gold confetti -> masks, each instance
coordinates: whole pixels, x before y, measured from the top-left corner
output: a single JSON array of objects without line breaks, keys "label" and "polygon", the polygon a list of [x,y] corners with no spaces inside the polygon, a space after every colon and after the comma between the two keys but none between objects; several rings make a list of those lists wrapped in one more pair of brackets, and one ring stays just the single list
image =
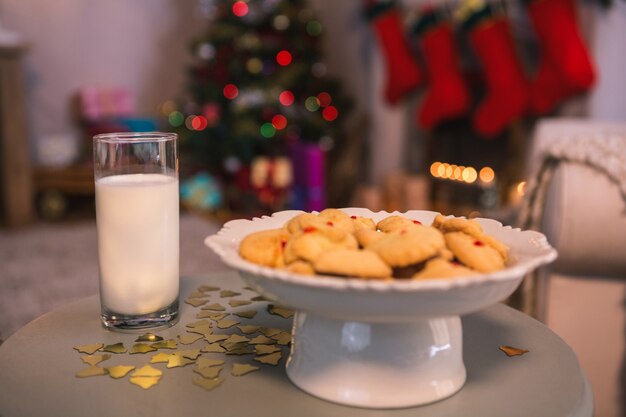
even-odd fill
[{"label": "gold confetti", "polygon": [[249,343],[254,345],[259,344],[271,344],[275,343],[275,340],[269,338],[264,335],[260,335],[256,337],[255,337],[249,341]]},{"label": "gold confetti", "polygon": [[225,338],[225,343],[247,343],[251,341],[248,337],[236,334],[231,334],[226,340]]},{"label": "gold confetti", "polygon": [[259,330],[259,326],[253,325],[237,325],[237,329],[238,327],[242,333],[247,334],[251,334]]},{"label": "gold confetti", "polygon": [[131,376],[136,377],[158,377],[162,376],[163,372],[160,370],[149,365],[146,365],[142,367],[135,370]]},{"label": "gold confetti", "polygon": [[251,287],[249,286],[245,286],[241,288],[247,290],[251,291],[253,291],[255,290]]},{"label": "gold confetti", "polygon": [[172,354],[168,353],[159,352],[151,357],[150,362],[151,363],[166,363],[168,362],[171,355]]},{"label": "gold confetti", "polygon": [[208,295],[201,291],[197,290],[189,294],[188,299],[200,298],[204,298],[209,296]]},{"label": "gold confetti", "polygon": [[111,344],[111,345],[104,346],[102,350],[108,352],[118,354],[126,353],[127,349],[124,345],[124,344],[120,342],[120,343]]},{"label": "gold confetti", "polygon": [[284,331],[280,330],[282,329],[273,328],[261,327],[258,331],[268,337],[272,337]]},{"label": "gold confetti", "polygon": [[[152,345],[150,345],[143,343],[136,343],[131,347],[130,354],[145,353],[155,351],[158,349]],[[156,342],[159,343],[161,342]]]},{"label": "gold confetti", "polygon": [[198,334],[185,334],[181,335],[178,335],[178,336],[180,343],[186,345],[191,344],[201,339],[202,339],[203,336]]},{"label": "gold confetti", "polygon": [[257,355],[265,355],[280,351],[279,347],[275,345],[255,345],[254,347]]},{"label": "gold confetti", "polygon": [[270,300],[260,295],[259,295],[252,298],[251,297],[251,301],[257,301],[255,302],[262,301],[270,301]]},{"label": "gold confetti", "polygon": [[197,359],[201,354],[201,350],[199,349],[192,349],[188,350],[182,350],[175,353],[186,358],[193,360]]},{"label": "gold confetti", "polygon": [[220,320],[229,315],[225,313],[219,313],[203,310],[199,312],[198,312],[196,316],[196,318],[209,318],[213,320]]},{"label": "gold confetti", "polygon": [[128,373],[134,369],[135,369],[135,366],[116,365],[118,366],[114,366],[106,368],[107,371],[111,377],[115,379],[119,379],[125,377]]},{"label": "gold confetti", "polygon": [[226,340],[229,336],[225,334],[212,334],[208,335],[205,335],[204,339],[208,342],[211,343],[220,342],[218,341]]},{"label": "gold confetti", "polygon": [[201,351],[207,353],[223,353],[227,351],[222,346],[217,343],[211,343],[201,348]]},{"label": "gold confetti", "polygon": [[275,335],[271,336],[271,338],[275,340],[279,345],[287,345],[291,343],[292,337],[290,333],[283,331],[281,331],[281,332]]},{"label": "gold confetti", "polygon": [[177,353],[174,353],[169,356],[169,358],[168,362],[166,366],[168,368],[182,367],[196,362],[192,359],[189,359]]},{"label": "gold confetti", "polygon": [[196,327],[192,328],[188,330],[188,332],[193,333],[199,334],[203,336],[209,335],[213,333],[213,331],[209,324],[208,326]]},{"label": "gold confetti", "polygon": [[186,327],[191,328],[195,328],[209,326],[212,324],[208,321],[209,320],[203,319],[201,320],[200,320],[190,323],[187,324]]},{"label": "gold confetti", "polygon": [[226,309],[224,306],[218,303],[212,303],[214,304],[207,305],[202,308],[203,310],[220,311],[225,311]]},{"label": "gold confetti", "polygon": [[213,379],[218,377],[222,369],[222,366],[213,366],[209,367],[203,367],[201,368],[197,367],[193,369],[193,371],[203,376],[204,378]]},{"label": "gold confetti", "polygon": [[293,317],[294,311],[291,309],[281,306],[270,304],[269,304],[267,308],[267,311],[271,314],[277,315],[284,318],[289,318]]},{"label": "gold confetti", "polygon": [[254,318],[257,313],[257,311],[255,310],[245,310],[247,311],[233,312],[233,314],[239,317],[250,319]]},{"label": "gold confetti", "polygon": [[211,286],[205,285],[203,285],[198,288],[198,291],[204,292],[208,292],[217,291],[221,289],[218,287]]},{"label": "gold confetti", "polygon": [[151,346],[156,349],[176,349],[177,347],[177,342],[173,339],[169,339],[167,340],[153,343]]},{"label": "gold confetti", "polygon": [[148,389],[155,385],[159,382],[160,378],[161,377],[144,377],[142,376],[136,377],[130,376],[129,381],[133,384],[137,385],[144,389]]},{"label": "gold confetti", "polygon": [[241,355],[250,354],[254,353],[254,350],[248,346],[247,346],[243,344],[239,344],[231,349],[227,349],[226,354],[227,355]]},{"label": "gold confetti", "polygon": [[201,357],[196,360],[196,364],[198,368],[210,367],[215,366],[219,366],[224,364],[224,360],[209,358]]},{"label": "gold confetti", "polygon": [[232,299],[234,300],[229,300],[228,303],[233,308],[245,305],[247,305],[251,304],[251,301],[245,300],[238,300]]},{"label": "gold confetti", "polygon": [[235,325],[240,323],[239,321],[228,319],[223,319],[218,321],[217,322],[217,327],[221,329],[227,329]]},{"label": "gold confetti", "polygon": [[282,356],[282,352],[276,352],[271,354],[262,356],[258,356],[254,358],[254,360],[264,364],[277,365],[279,362]]},{"label": "gold confetti", "polygon": [[105,345],[102,343],[96,343],[98,344],[79,345],[74,347],[74,349],[81,353],[90,354],[92,354],[101,349]]},{"label": "gold confetti", "polygon": [[259,370],[260,368],[249,364],[235,363],[233,363],[231,373],[231,375],[236,376],[234,377],[242,376],[251,372]]},{"label": "gold confetti", "polygon": [[210,391],[214,389],[218,386],[224,381],[220,378],[208,379],[200,377],[199,377],[192,380],[194,384],[199,386],[208,391]]},{"label": "gold confetti", "polygon": [[158,342],[163,340],[163,337],[156,335],[152,333],[147,333],[138,337],[135,341],[136,342]]},{"label": "gold confetti", "polygon": [[95,354],[93,355],[87,355],[81,356],[81,360],[86,364],[93,366],[95,366],[101,362],[109,359],[112,356],[109,354]]},{"label": "gold confetti", "polygon": [[241,295],[241,293],[236,292],[228,290],[224,290],[220,292],[220,297],[224,298],[236,296]]},{"label": "gold confetti", "polygon": [[498,348],[502,351],[509,357],[522,355],[530,351],[528,350],[514,347],[505,345],[502,345]]},{"label": "gold confetti", "polygon": [[74,375],[77,377],[82,378],[95,376],[106,375],[107,372],[105,368],[103,368],[95,366],[91,366],[84,368],[79,371]]},{"label": "gold confetti", "polygon": [[189,299],[185,299],[185,303],[186,303],[193,306],[194,307],[198,307],[207,303],[209,301],[205,299],[193,298],[187,298]]}]

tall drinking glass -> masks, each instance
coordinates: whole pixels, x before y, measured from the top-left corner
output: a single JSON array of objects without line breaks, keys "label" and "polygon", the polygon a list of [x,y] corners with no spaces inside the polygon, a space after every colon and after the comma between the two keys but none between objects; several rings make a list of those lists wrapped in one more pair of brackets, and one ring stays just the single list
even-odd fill
[{"label": "tall drinking glass", "polygon": [[177,134],[153,132],[148,133],[115,133],[96,135],[93,140],[94,148],[94,168],[99,265],[99,281],[101,308],[101,321],[105,328],[128,331],[171,326],[178,320],[179,298],[179,199]]}]

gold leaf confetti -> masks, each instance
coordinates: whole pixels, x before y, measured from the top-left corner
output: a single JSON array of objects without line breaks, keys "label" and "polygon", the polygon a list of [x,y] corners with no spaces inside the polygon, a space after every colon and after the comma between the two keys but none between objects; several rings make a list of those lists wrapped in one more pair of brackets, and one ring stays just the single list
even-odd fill
[{"label": "gold leaf confetti", "polygon": [[247,346],[243,344],[240,344],[235,347],[231,349],[227,349],[226,354],[227,355],[241,355],[250,354],[254,353],[254,350],[248,346]]},{"label": "gold leaf confetti", "polygon": [[275,343],[275,340],[269,338],[264,335],[260,335],[256,337],[255,337],[249,341],[249,343],[254,345],[259,344],[271,344]]},{"label": "gold leaf confetti", "polygon": [[219,313],[203,310],[199,312],[198,312],[196,316],[198,318],[209,318],[213,320],[220,320],[229,315],[225,313]]},{"label": "gold leaf confetti", "polygon": [[208,391],[210,391],[214,389],[218,386],[224,381],[220,378],[208,379],[200,377],[199,377],[192,380],[194,384],[199,386]]},{"label": "gold leaf confetti", "polygon": [[190,364],[195,362],[194,360],[186,358],[181,355],[178,354],[178,353],[174,353],[169,356],[168,362],[166,366],[168,368],[182,367]]},{"label": "gold leaf confetti", "polygon": [[245,310],[247,311],[233,312],[233,314],[239,317],[250,319],[254,318],[257,313],[257,311],[255,310]]},{"label": "gold leaf confetti", "polygon": [[163,337],[156,335],[152,333],[145,333],[137,338],[134,342],[158,342],[163,340]]},{"label": "gold leaf confetti", "polygon": [[231,373],[231,375],[236,376],[234,377],[242,376],[251,372],[259,370],[260,368],[249,364],[235,363],[233,363]]},{"label": "gold leaf confetti", "polygon": [[238,300],[232,299],[234,300],[229,300],[228,303],[233,308],[245,305],[247,305],[251,304],[251,301],[245,300]]},{"label": "gold leaf confetti", "polygon": [[219,287],[204,285],[203,285],[198,288],[198,291],[204,292],[208,292],[217,291],[221,289]]},{"label": "gold leaf confetti", "polygon": [[241,293],[236,292],[228,290],[224,290],[220,292],[220,297],[224,298],[236,296],[241,295]]},{"label": "gold leaf confetti", "polygon": [[267,308],[267,311],[271,314],[277,315],[284,318],[289,318],[293,317],[294,311],[291,309],[281,306],[277,305],[269,304]]},{"label": "gold leaf confetti", "polygon": [[290,333],[283,331],[282,331],[277,334],[270,337],[273,339],[280,345],[287,345],[291,343],[292,337]]},{"label": "gold leaf confetti", "polygon": [[162,376],[163,372],[160,370],[149,365],[146,365],[142,367],[135,370],[131,376],[136,377],[158,377]]},{"label": "gold leaf confetti", "polygon": [[[150,345],[143,343],[136,343],[131,347],[130,354],[145,353],[155,351],[158,349],[152,345]],[[156,342],[159,343],[161,342]]]},{"label": "gold leaf confetti", "polygon": [[201,339],[202,339],[203,336],[198,334],[185,334],[181,335],[178,335],[178,336],[180,343],[186,345],[191,344]]},{"label": "gold leaf confetti", "polygon": [[210,296],[199,290],[196,290],[189,294],[188,298],[204,298]]},{"label": "gold leaf confetti", "polygon": [[274,328],[261,327],[258,331],[268,337],[272,337],[279,334],[279,333],[284,332],[280,329]]},{"label": "gold leaf confetti", "polygon": [[79,371],[74,375],[77,377],[82,378],[95,376],[106,375],[107,371],[103,368],[95,366],[90,366],[85,368],[84,368]]},{"label": "gold leaf confetti", "polygon": [[231,327],[240,323],[239,321],[228,319],[223,319],[218,321],[217,322],[217,327],[221,329],[227,329]]},{"label": "gold leaf confetti", "polygon": [[189,299],[185,299],[185,303],[186,303],[193,306],[194,307],[198,307],[207,303],[209,301],[205,299],[193,298],[187,298]]},{"label": "gold leaf confetti", "polygon": [[175,353],[188,359],[194,360],[198,358],[201,354],[201,350],[199,349],[191,349],[189,350],[182,350]]},{"label": "gold leaf confetti", "polygon": [[251,297],[251,301],[257,301],[255,302],[262,301],[270,301],[270,300],[260,295],[259,295],[252,298]]},{"label": "gold leaf confetti", "polygon": [[211,343],[201,348],[202,353],[203,352],[210,353],[223,353],[227,351],[222,346],[217,343]]},{"label": "gold leaf confetti", "polygon": [[226,340],[229,336],[225,334],[212,334],[208,335],[205,335],[204,339],[208,342],[211,343],[220,342],[218,341]]},{"label": "gold leaf confetti", "polygon": [[225,311],[226,309],[224,306],[218,303],[212,303],[214,304],[207,305],[202,308],[203,310],[220,311]]},{"label": "gold leaf confetti", "polygon": [[151,363],[166,363],[168,362],[171,355],[172,354],[168,353],[159,352],[151,357],[150,362]]},{"label": "gold leaf confetti", "polygon": [[255,345],[255,351],[257,355],[265,355],[280,351],[280,347],[273,345]]},{"label": "gold leaf confetti", "polygon": [[97,344],[79,345],[74,347],[74,349],[81,353],[90,354],[92,354],[101,349],[105,345],[102,343],[95,343]]},{"label": "gold leaf confetti", "polygon": [[237,325],[237,329],[238,327],[242,333],[247,334],[251,334],[259,330],[259,326],[253,325]]},{"label": "gold leaf confetti", "polygon": [[193,369],[193,371],[203,376],[204,378],[213,379],[218,377],[222,369],[222,366],[210,366],[212,367],[207,367],[199,368],[197,367]]},{"label": "gold leaf confetti", "polygon": [[133,384],[137,385],[144,389],[148,389],[155,385],[159,382],[160,378],[161,377],[144,377],[142,376],[136,377],[130,376],[129,381]]},{"label": "gold leaf confetti", "polygon": [[206,326],[200,327],[200,326],[189,329],[188,332],[199,334],[203,336],[205,336],[209,335],[213,333],[213,331],[209,324]]},{"label": "gold leaf confetti", "polygon": [[187,324],[186,327],[191,328],[195,328],[209,326],[212,324],[208,321],[209,320],[203,319],[201,320],[200,320],[190,323]]},{"label": "gold leaf confetti", "polygon": [[120,343],[111,344],[111,345],[104,346],[102,350],[108,352],[118,354],[126,353],[127,349],[124,345],[124,344],[120,342]]},{"label": "gold leaf confetti", "polygon": [[262,356],[258,356],[254,358],[254,360],[264,364],[277,365],[279,362],[282,356],[282,352],[276,352],[271,354]]},{"label": "gold leaf confetti", "polygon": [[128,373],[134,369],[135,369],[135,366],[116,365],[118,366],[114,366],[106,368],[107,371],[111,377],[115,379],[119,379],[125,377]]},{"label": "gold leaf confetti", "polygon": [[224,360],[209,358],[201,357],[196,360],[196,364],[198,368],[210,367],[215,366],[219,366],[224,364]]},{"label": "gold leaf confetti", "polygon": [[252,291],[253,291],[255,290],[251,287],[249,286],[245,286],[241,289]]},{"label": "gold leaf confetti", "polygon": [[112,356],[109,354],[95,354],[93,355],[87,355],[81,356],[81,360],[86,364],[93,366],[95,366],[101,362],[109,359]]},{"label": "gold leaf confetti", "polygon": [[151,346],[156,349],[176,349],[177,347],[177,342],[173,339],[169,339],[167,340],[153,343]]},{"label": "gold leaf confetti", "polygon": [[236,334],[231,334],[226,340],[225,338],[225,343],[234,343],[232,344],[239,343],[247,343],[251,341],[248,337]]},{"label": "gold leaf confetti", "polygon": [[502,345],[498,348],[502,351],[509,357],[522,355],[530,351],[528,350],[514,347],[505,345]]}]

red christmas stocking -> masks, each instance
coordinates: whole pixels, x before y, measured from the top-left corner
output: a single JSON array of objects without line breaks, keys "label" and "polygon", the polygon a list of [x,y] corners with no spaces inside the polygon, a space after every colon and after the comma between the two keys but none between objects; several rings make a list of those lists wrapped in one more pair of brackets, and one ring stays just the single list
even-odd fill
[{"label": "red christmas stocking", "polygon": [[454,37],[452,26],[448,21],[442,20],[434,13],[425,14],[418,22],[416,28],[426,67],[429,87],[423,102],[416,115],[416,119],[419,125],[426,129],[431,129],[443,121],[463,115],[467,112],[469,105],[469,95],[467,87],[463,78],[458,60],[458,52]]},{"label": "red christmas stocking", "polygon": [[486,86],[486,94],[473,116],[473,125],[477,132],[488,138],[498,134],[513,121],[521,117],[526,110],[528,101],[528,84],[517,57],[515,47],[507,20],[502,17],[489,17],[488,20],[482,21],[473,26],[469,35],[470,44],[481,62]]},{"label": "red christmas stocking", "polygon": [[539,69],[536,77],[532,84],[531,89],[530,110],[537,114],[544,114],[553,109],[556,104],[572,95],[586,90],[593,85],[595,78],[595,72],[590,58],[578,29],[575,6],[573,0],[534,0],[528,3],[528,11],[539,41],[541,50]]},{"label": "red christmas stocking", "polygon": [[410,51],[398,9],[390,2],[381,2],[366,0],[367,7],[366,14],[373,26],[381,47],[386,63],[387,79],[385,93],[385,98],[389,104],[396,104],[404,96],[415,89],[421,82],[422,74],[415,60]]}]

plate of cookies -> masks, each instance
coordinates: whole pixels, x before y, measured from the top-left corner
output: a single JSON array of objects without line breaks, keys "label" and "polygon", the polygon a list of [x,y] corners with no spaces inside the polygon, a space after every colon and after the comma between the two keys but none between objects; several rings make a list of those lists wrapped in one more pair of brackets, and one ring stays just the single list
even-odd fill
[{"label": "plate of cookies", "polygon": [[321,212],[283,211],[252,220],[242,219],[227,222],[217,234],[207,237],[205,243],[229,266],[237,271],[248,285],[269,300],[294,309],[293,343],[286,373],[295,385],[320,398],[344,404],[372,408],[393,408],[424,404],[450,396],[462,387],[466,377],[462,356],[462,330],[459,316],[480,310],[505,299],[516,289],[527,274],[555,259],[557,254],[544,235],[534,231],[512,228],[492,219],[445,216],[434,211],[375,212],[362,208],[325,209]]}]

